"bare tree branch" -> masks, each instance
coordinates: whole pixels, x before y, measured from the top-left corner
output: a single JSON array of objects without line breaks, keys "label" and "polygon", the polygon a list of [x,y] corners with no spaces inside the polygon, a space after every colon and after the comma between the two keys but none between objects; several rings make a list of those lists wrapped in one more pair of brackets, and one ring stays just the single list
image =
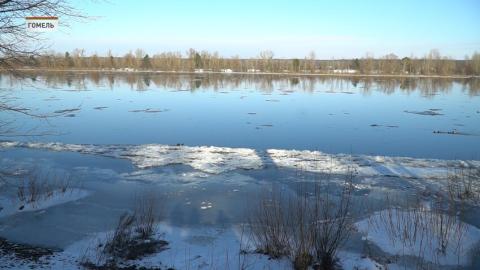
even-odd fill
[{"label": "bare tree branch", "polygon": [[[72,6],[68,0],[0,0],[0,71],[6,71],[7,73],[16,77],[23,77],[17,68],[22,66],[34,57],[41,55],[49,46],[42,37],[41,33],[34,32],[30,32],[25,29],[25,17],[32,16],[55,16],[60,17],[61,25],[68,26],[68,21],[88,18]],[[38,114],[30,112],[27,108],[23,108],[19,106],[12,105],[4,96],[0,96],[0,112],[10,112],[20,114],[31,117],[44,119],[63,115],[62,113],[44,114]],[[7,126],[11,125],[12,121],[0,121],[0,134],[12,133]]]}]

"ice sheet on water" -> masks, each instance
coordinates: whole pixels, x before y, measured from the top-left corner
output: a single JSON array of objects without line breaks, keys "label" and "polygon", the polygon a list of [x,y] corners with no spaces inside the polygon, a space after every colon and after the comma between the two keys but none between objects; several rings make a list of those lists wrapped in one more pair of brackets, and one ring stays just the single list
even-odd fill
[{"label": "ice sheet on water", "polygon": [[343,174],[352,170],[362,176],[395,176],[409,178],[444,178],[453,168],[480,167],[480,161],[474,160],[467,161],[455,160],[421,159],[417,158],[338,154],[329,154],[319,151],[270,149],[263,151],[246,148],[238,148],[207,146],[175,146],[156,144],[134,145],[104,145],[24,142],[0,142],[0,148],[18,147],[73,152],[98,155],[129,160],[140,169],[176,164],[188,165],[199,171],[212,174],[217,174],[238,169],[260,169],[268,165],[273,165],[278,167],[302,170],[312,172],[326,172]]},{"label": "ice sheet on water", "polygon": [[138,168],[145,168],[175,164],[183,164],[188,165],[200,171],[215,174],[237,169],[256,169],[262,166],[261,159],[253,149],[204,146],[195,147],[183,146],[174,146],[154,144],[140,145],[88,145],[74,144],[52,143],[35,143],[13,142],[1,142],[0,147],[4,148],[11,147],[19,147],[50,150],[55,151],[65,151],[99,155],[117,158],[130,159]]}]

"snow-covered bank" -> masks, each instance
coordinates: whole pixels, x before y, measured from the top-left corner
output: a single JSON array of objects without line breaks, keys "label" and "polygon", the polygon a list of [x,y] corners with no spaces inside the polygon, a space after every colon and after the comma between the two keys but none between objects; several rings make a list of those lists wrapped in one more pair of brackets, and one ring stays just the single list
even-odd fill
[{"label": "snow-covered bank", "polygon": [[[157,228],[157,238],[165,239],[168,243],[168,247],[164,250],[158,253],[135,260],[125,262],[126,265],[130,265],[150,267],[156,267],[160,266],[166,269],[170,267],[174,269],[242,269],[242,266],[252,269],[291,269],[291,264],[287,259],[269,260],[268,256],[251,252],[249,247],[245,240],[247,236],[242,234],[241,229],[231,228],[198,227],[192,228],[171,226],[162,222]],[[76,243],[65,250],[66,253],[70,253],[72,257],[80,251],[86,251],[85,255],[88,259],[95,260],[98,254],[95,254],[95,250],[87,247],[92,243],[100,243],[106,234],[102,233],[87,240]]]},{"label": "snow-covered bank", "polygon": [[[124,267],[132,266],[149,268],[161,267],[161,269],[209,269],[270,269],[293,270],[292,262],[285,258],[271,259],[266,255],[255,253],[253,245],[249,242],[247,234],[239,227],[227,228],[199,227],[192,228],[171,226],[162,222],[157,228],[156,238],[168,240],[168,247],[160,252],[134,260],[123,261],[118,264]],[[57,253],[49,258],[43,258],[38,262],[26,261],[10,256],[0,257],[0,268],[11,269],[83,269],[79,264],[86,261],[95,263],[104,259],[99,253],[99,244],[104,243],[109,232],[103,232],[92,235],[69,246],[63,251]],[[385,270],[384,266],[358,253],[344,251],[340,251],[338,255],[340,264],[344,270]]]},{"label": "snow-covered bank", "polygon": [[395,176],[409,178],[445,178],[448,173],[457,168],[480,168],[480,160],[450,160],[424,159],[405,157],[394,157],[339,154],[329,154],[318,151],[305,151],[272,149],[261,151],[253,149],[206,146],[173,146],[156,144],[136,145],[106,145],[21,142],[0,142],[0,148],[12,148],[12,147],[83,153],[130,160],[133,164],[142,169],[152,167],[174,164],[182,164],[190,166],[195,169],[206,173],[217,174],[237,169],[260,169],[266,166],[275,166],[285,168],[297,169],[312,172],[346,173],[353,170],[362,176]]},{"label": "snow-covered bank", "polygon": [[387,268],[381,264],[376,262],[373,260],[365,256],[362,256],[362,254],[345,251],[340,251],[338,254],[339,262],[343,269],[348,270],[381,270],[390,269],[390,264]]},{"label": "snow-covered bank", "polygon": [[64,192],[57,190],[53,192],[50,196],[41,196],[38,200],[31,202],[21,202],[12,198],[0,197],[0,217],[4,217],[18,213],[41,210],[58,205],[78,200],[88,196],[90,192],[86,190],[73,188],[75,189],[69,189]]},{"label": "snow-covered bank", "polygon": [[480,242],[480,230],[476,227],[461,221],[455,216],[449,216],[425,210],[410,210],[388,209],[373,214],[368,218],[356,223],[358,230],[367,236],[364,239],[372,242],[387,253],[396,256],[413,256],[418,257],[427,262],[434,263],[440,265],[469,265],[471,256],[476,244]]}]

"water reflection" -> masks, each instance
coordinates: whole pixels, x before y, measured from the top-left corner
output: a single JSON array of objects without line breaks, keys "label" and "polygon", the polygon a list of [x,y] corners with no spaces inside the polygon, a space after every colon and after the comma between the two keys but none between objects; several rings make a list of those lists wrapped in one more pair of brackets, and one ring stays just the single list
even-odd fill
[{"label": "water reflection", "polygon": [[[305,76],[301,77],[289,75],[219,74],[170,74],[136,73],[62,72],[44,72],[26,73],[24,77],[29,78],[32,83],[44,82],[46,87],[53,88],[67,87],[76,90],[87,90],[89,86],[102,87],[113,89],[127,84],[132,90],[141,91],[148,90],[153,87],[158,88],[194,91],[200,90],[239,89],[257,89],[268,93],[275,90],[292,91],[316,91],[320,85],[330,91],[341,92],[356,89],[367,95],[374,91],[380,91],[386,94],[392,94],[398,91],[408,93],[419,91],[423,97],[431,97],[441,93],[448,93],[456,83],[471,96],[478,96],[480,92],[480,79],[476,78],[459,79],[447,78],[406,78],[354,77]],[[2,74],[2,81],[8,81],[12,87],[25,80]]]},{"label": "water reflection", "polygon": [[[8,134],[2,139],[89,144],[158,144],[200,146],[243,147],[253,149],[288,149],[319,150],[329,153],[342,153],[451,159],[478,159],[478,147],[480,132],[478,125],[480,114],[478,104],[480,79],[348,77],[239,74],[188,74],[53,72],[37,73],[31,72],[20,78],[7,75],[0,76],[0,84],[2,101],[37,114],[68,113],[49,119],[44,123],[21,114],[13,114],[3,111],[0,115],[0,122],[15,123],[16,134]],[[20,136],[24,134],[32,136],[32,130],[40,136],[30,138]],[[5,95],[17,100],[6,100]]]}]

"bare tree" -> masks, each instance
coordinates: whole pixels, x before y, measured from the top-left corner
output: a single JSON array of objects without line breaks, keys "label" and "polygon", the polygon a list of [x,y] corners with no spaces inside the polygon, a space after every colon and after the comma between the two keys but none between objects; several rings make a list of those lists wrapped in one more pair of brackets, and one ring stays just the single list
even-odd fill
[{"label": "bare tree", "polygon": [[116,67],[116,62],[111,50],[109,49],[107,53],[106,66],[107,67],[111,69],[117,68]]},{"label": "bare tree", "polygon": [[86,18],[65,0],[0,0],[0,67],[3,69],[13,70],[13,65],[22,63],[27,60],[30,56],[37,55],[47,48],[45,42],[41,37],[41,33],[25,31],[24,21],[26,16],[56,16],[60,17],[60,21],[64,26],[68,20],[74,18]]},{"label": "bare tree", "polygon": [[476,52],[472,55],[470,62],[471,60],[471,68],[474,75],[480,75],[480,53]]},{"label": "bare tree", "polygon": [[315,59],[316,58],[315,53],[314,51],[311,51],[308,56],[309,68],[311,73],[315,73],[316,68]]},{"label": "bare tree", "polygon": [[316,60],[314,51],[302,59],[274,59],[272,50],[262,51],[256,58],[242,59],[237,55],[227,58],[222,57],[218,52],[188,50],[184,56],[178,52],[163,52],[152,55],[145,53],[143,49],[131,50],[122,57],[113,56],[110,50],[104,55],[86,55],[84,49],[76,49],[67,54],[50,51],[46,51],[40,56],[31,56],[24,62],[32,68],[65,69],[65,68],[118,69],[123,69],[175,71],[193,71],[197,69],[202,69],[206,72],[217,72],[228,69],[243,72],[298,72],[314,74],[318,71],[329,73],[353,69],[361,74],[378,75],[422,75],[443,76],[478,75],[480,71],[480,54],[476,53],[460,61],[447,56],[441,56],[438,50],[433,50],[420,59],[412,56],[401,58],[392,53],[374,59],[373,54],[367,53],[363,58],[345,59]]},{"label": "bare tree", "polygon": [[273,67],[272,62],[273,64],[273,60],[274,54],[271,50],[260,51],[259,57],[262,61],[262,63],[264,71],[272,71]]},{"label": "bare tree", "polygon": [[374,59],[373,54],[369,53],[367,53],[364,58],[363,58],[361,63],[360,68],[361,73],[369,74],[373,72],[374,66]]},{"label": "bare tree", "polygon": [[124,55],[123,60],[123,65],[126,67],[131,68],[135,68],[136,66],[136,60],[134,55],[130,50],[128,53]]},{"label": "bare tree", "polygon": [[[60,17],[60,21],[64,26],[68,20],[74,19],[85,18],[84,16],[65,0],[0,0],[0,70],[5,70],[14,75],[20,75],[15,68],[30,62],[48,47],[42,38],[41,33],[25,31],[25,17],[30,16],[55,16]],[[35,117],[46,117],[38,115],[31,114],[24,108],[9,103],[8,99],[2,97],[0,100],[0,111],[6,111],[25,114]],[[56,66],[55,55],[52,53],[45,58],[49,66]],[[0,128],[8,130],[7,125],[12,123],[0,121]],[[3,130],[0,130],[1,135]]]},{"label": "bare tree", "polygon": [[100,60],[97,54],[95,52],[90,58],[90,60],[89,67],[94,69],[101,68],[101,65]]}]

